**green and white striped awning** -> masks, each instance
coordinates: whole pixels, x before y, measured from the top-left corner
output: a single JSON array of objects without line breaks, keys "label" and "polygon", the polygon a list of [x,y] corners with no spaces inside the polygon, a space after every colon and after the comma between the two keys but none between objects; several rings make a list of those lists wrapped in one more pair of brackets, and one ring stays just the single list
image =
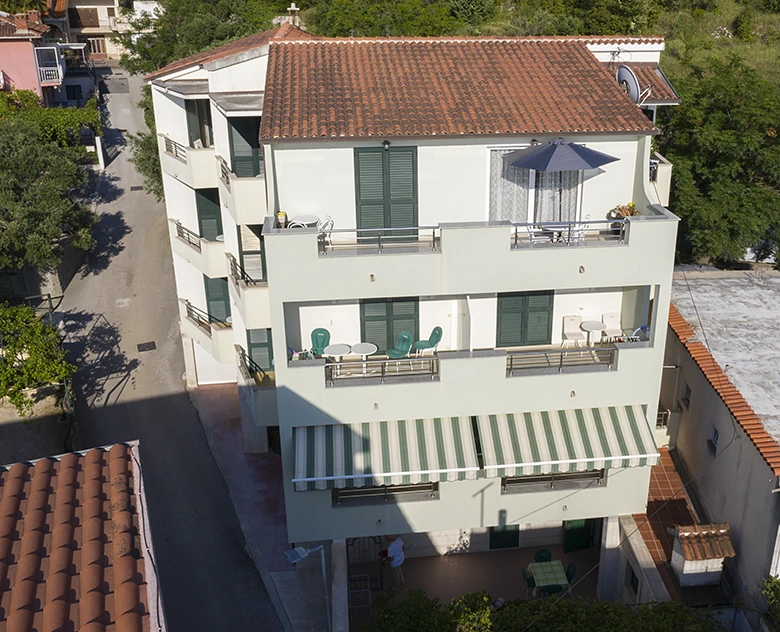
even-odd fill
[{"label": "green and white striped awning", "polygon": [[442,482],[477,478],[479,467],[470,417],[451,417],[304,427],[293,427],[294,457],[294,483],[297,491],[338,488]]},{"label": "green and white striped awning", "polygon": [[640,405],[629,406],[479,416],[478,423],[486,477],[520,476],[595,470],[604,468],[655,465],[659,458],[652,430]]}]

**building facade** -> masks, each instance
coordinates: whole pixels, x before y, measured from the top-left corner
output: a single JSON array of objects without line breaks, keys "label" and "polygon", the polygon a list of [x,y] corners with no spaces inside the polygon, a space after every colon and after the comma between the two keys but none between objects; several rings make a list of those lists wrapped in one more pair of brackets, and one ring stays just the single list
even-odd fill
[{"label": "building facade", "polygon": [[[401,533],[422,551],[475,550],[562,539],[565,526],[586,530],[605,551],[620,545],[618,516],[645,512],[650,468],[659,458],[649,420],[657,417],[677,221],[665,208],[671,165],[651,152],[652,107],[677,101],[657,66],[663,40],[593,38],[321,39],[288,25],[173,63],[151,77],[189,383],[238,382],[246,451],[281,450],[289,537],[294,542]],[[609,160],[596,168],[515,167],[511,162],[560,138]],[[629,55],[657,98],[638,107],[615,80],[615,71]]]}]

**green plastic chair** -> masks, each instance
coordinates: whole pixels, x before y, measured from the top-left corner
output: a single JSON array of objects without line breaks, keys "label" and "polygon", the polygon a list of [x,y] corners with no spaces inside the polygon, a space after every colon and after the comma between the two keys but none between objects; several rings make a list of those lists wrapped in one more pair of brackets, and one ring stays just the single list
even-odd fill
[{"label": "green plastic chair", "polygon": [[550,551],[546,549],[540,549],[535,552],[534,562],[548,562],[552,560],[552,555]]},{"label": "green plastic chair", "polygon": [[573,581],[576,575],[576,566],[573,562],[568,565],[565,573],[570,586]]},{"label": "green plastic chair", "polygon": [[436,326],[432,331],[428,340],[420,340],[414,343],[414,348],[417,352],[424,353],[424,351],[430,349],[435,350],[442,339],[443,332],[441,327]]},{"label": "green plastic chair", "polygon": [[330,333],[327,329],[321,328],[316,328],[311,333],[311,338],[312,346],[311,350],[315,355],[320,356],[324,354],[324,349],[330,344]]},{"label": "green plastic chair", "polygon": [[525,568],[521,567],[522,576],[526,586],[526,600],[528,600],[529,591],[533,591],[536,587],[535,580],[533,577],[528,575]]},{"label": "green plastic chair", "polygon": [[[406,331],[399,332],[399,334],[394,348],[387,351],[387,356],[392,359],[399,360],[408,357],[411,350],[413,339],[412,334]],[[400,362],[396,362],[396,371],[399,368]],[[410,369],[411,367],[411,361],[410,363]]]}]

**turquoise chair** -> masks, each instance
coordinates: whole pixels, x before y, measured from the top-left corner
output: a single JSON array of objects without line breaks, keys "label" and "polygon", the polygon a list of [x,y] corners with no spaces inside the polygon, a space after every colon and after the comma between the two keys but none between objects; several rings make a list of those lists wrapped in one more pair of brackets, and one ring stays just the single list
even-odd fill
[{"label": "turquoise chair", "polygon": [[328,330],[323,328],[316,328],[311,333],[311,339],[312,345],[311,350],[316,356],[320,356],[324,354],[324,349],[330,344],[330,334]]},{"label": "turquoise chair", "polygon": [[414,349],[419,353],[424,353],[425,350],[431,349],[435,351],[442,338],[443,332],[441,327],[436,326],[432,331],[428,340],[421,340],[414,343]]},{"label": "turquoise chair", "polygon": [[565,573],[566,573],[567,580],[569,583],[571,585],[576,575],[576,566],[573,562],[568,565]]},{"label": "turquoise chair", "polygon": [[[399,332],[399,334],[394,348],[387,351],[387,356],[392,359],[399,360],[408,357],[411,350],[413,339],[412,334],[406,331]],[[399,368],[400,362],[396,362],[396,371]],[[411,367],[411,361],[410,363],[410,369]]]},{"label": "turquoise chair", "polygon": [[550,551],[546,549],[540,549],[535,552],[534,561],[537,562],[548,562],[552,560],[552,555]]},{"label": "turquoise chair", "polygon": [[526,586],[526,600],[528,600],[529,591],[533,591],[536,587],[535,580],[533,577],[528,575],[525,568],[521,567],[522,576]]}]

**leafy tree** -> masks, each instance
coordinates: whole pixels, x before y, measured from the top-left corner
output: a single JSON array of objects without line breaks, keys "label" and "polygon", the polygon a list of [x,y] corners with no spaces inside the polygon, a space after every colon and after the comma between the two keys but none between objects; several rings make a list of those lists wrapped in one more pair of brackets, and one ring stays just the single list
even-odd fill
[{"label": "leafy tree", "polygon": [[94,214],[75,199],[76,192],[87,183],[87,176],[82,164],[84,153],[82,148],[64,147],[51,140],[46,132],[34,123],[18,118],[0,119],[0,268],[19,269],[25,265],[46,269],[56,266],[61,260],[63,246],[66,242],[84,250],[92,244],[91,227],[95,220]]},{"label": "leafy tree", "polygon": [[719,260],[735,260],[743,257],[747,248],[772,235],[772,229],[780,225],[780,144],[777,127],[780,120],[780,86],[764,79],[736,56],[724,61],[712,58],[704,66],[693,68],[691,78],[677,82],[683,104],[673,109],[660,140],[661,151],[674,163],[674,185],[672,189],[671,208],[681,219],[681,250],[688,255]]},{"label": "leafy tree", "polygon": [[479,24],[492,17],[496,13],[497,5],[495,0],[449,0],[450,9],[453,15],[457,18],[473,24]]},{"label": "leafy tree", "polygon": [[16,13],[20,13],[32,10],[37,10],[42,13],[46,10],[48,4],[46,0],[0,0],[0,11],[4,11],[12,14]]},{"label": "leafy tree", "polygon": [[144,188],[161,202],[164,198],[164,192],[162,180],[162,176],[151,92],[149,85],[143,87],[143,94],[138,106],[144,111],[144,119],[148,129],[147,133],[142,131],[137,134],[128,134],[131,148],[131,154],[130,161],[134,164],[137,171],[144,179]]},{"label": "leafy tree", "polygon": [[314,11],[313,26],[314,30],[323,35],[349,37],[353,32],[355,36],[435,36],[455,33],[464,23],[452,15],[449,3],[444,0],[319,0]]},{"label": "leafy tree", "polygon": [[55,329],[37,317],[33,309],[26,306],[10,306],[6,304],[0,304],[0,398],[7,398],[22,416],[26,416],[32,411],[33,401],[25,390],[61,382],[75,372],[75,367],[67,362],[57,333]]},{"label": "leafy tree", "polygon": [[449,605],[441,605],[438,600],[427,597],[423,591],[413,590],[396,602],[386,598],[379,599],[372,608],[371,619],[364,632],[406,632],[410,630],[424,630],[428,632],[536,632],[602,632],[606,630],[613,632],[723,632],[723,627],[706,611],[688,608],[677,601],[647,604],[635,606],[614,602],[594,602],[554,598],[529,601],[519,600],[507,602],[496,608],[486,593],[469,594],[454,600]]}]

